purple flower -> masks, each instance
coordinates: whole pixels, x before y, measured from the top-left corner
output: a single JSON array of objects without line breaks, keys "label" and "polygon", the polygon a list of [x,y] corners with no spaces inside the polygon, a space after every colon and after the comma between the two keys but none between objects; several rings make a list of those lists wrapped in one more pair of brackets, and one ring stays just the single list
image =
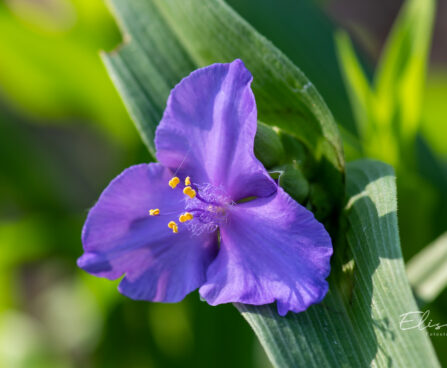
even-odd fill
[{"label": "purple flower", "polygon": [[156,132],[155,141],[159,163],[143,164],[128,168],[111,182],[89,213],[83,229],[82,238],[85,254],[77,260],[79,267],[96,276],[116,279],[126,274],[119,285],[119,291],[132,299],[162,302],[178,302],[198,287],[201,296],[211,305],[233,302],[261,305],[277,301],[278,313],[283,316],[289,311],[300,312],[323,299],[328,289],[326,278],[330,272],[331,240],[324,228],[309,211],[296,202],[277,185],[254,155],[253,148],[257,122],[257,113],[254,96],[250,87],[252,76],[240,59],[228,64],[216,64],[197,70],[181,81],[171,92],[164,115]]}]

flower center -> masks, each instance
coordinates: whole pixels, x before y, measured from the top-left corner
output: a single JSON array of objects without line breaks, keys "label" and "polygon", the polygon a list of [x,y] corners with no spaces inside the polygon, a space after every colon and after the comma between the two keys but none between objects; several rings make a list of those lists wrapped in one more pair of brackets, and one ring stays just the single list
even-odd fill
[{"label": "flower center", "polygon": [[[199,235],[205,232],[212,232],[216,231],[219,225],[226,222],[228,210],[234,203],[221,187],[217,187],[211,184],[198,184],[192,183],[190,177],[186,177],[184,181],[183,192],[185,196],[184,201],[184,212],[181,213],[178,218],[180,225],[184,225],[195,235]],[[174,233],[178,233],[179,224],[175,221],[169,221],[168,226]],[[174,190],[180,183],[180,179],[174,176],[168,183]],[[156,216],[160,215],[160,209],[151,209],[148,213],[152,216]]]}]

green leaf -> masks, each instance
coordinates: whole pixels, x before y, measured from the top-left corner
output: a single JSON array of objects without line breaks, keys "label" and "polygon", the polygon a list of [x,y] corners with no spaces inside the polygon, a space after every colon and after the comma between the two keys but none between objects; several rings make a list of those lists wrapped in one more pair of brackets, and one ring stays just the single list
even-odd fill
[{"label": "green leaf", "polygon": [[406,163],[411,160],[415,136],[419,128],[420,122],[428,56],[434,18],[435,0],[407,0],[403,6],[389,36],[377,69],[373,85],[371,85],[364,73],[347,36],[340,32],[337,37],[338,52],[350,98],[353,107],[358,128],[361,134],[363,148],[367,156],[381,159],[397,167]]},{"label": "green leaf", "polygon": [[112,10],[115,14],[124,33],[125,43],[115,51],[109,54],[103,53],[102,56],[109,73],[123,99],[134,122],[140,134],[150,153],[155,157],[154,132],[162,116],[170,90],[184,77],[188,75],[196,67],[177,40],[155,6],[152,1],[146,1],[142,0],[129,2],[121,0],[112,0]]},{"label": "green leaf", "polygon": [[413,257],[407,264],[407,272],[410,282],[413,287],[417,297],[425,303],[431,302],[444,290],[447,285],[447,233],[444,234],[428,245],[420,252]]},{"label": "green leaf", "polygon": [[[344,190],[343,182],[344,162],[340,138],[331,113],[312,84],[289,60],[222,1],[176,0],[111,0],[126,35],[127,43],[110,55],[103,55],[107,67],[142,135],[149,149],[154,153],[153,138],[155,129],[161,117],[170,89],[193,69],[215,62],[227,62],[240,57],[255,76],[253,85],[261,121],[280,129],[301,141],[319,164],[319,184],[340,201]],[[273,306],[255,307],[238,305],[253,326],[273,362],[278,366],[367,366],[371,364],[385,365],[391,362],[403,366],[438,365],[431,346],[424,332],[418,330],[402,331],[398,328],[400,314],[416,309],[401,258],[397,229],[394,178],[389,167],[378,163],[364,161],[350,166],[348,181],[348,194],[351,198],[346,209],[347,217],[350,225],[346,249],[342,240],[338,241],[330,280],[331,290],[324,303],[313,307],[307,312],[282,318],[278,316]],[[388,280],[393,280],[393,288],[386,287]]]},{"label": "green leaf", "polygon": [[257,31],[265,36],[280,50],[291,59],[294,64],[298,66],[315,86],[324,99],[339,125],[343,127],[352,134],[356,135],[356,129],[346,88],[344,84],[339,62],[337,56],[336,44],[334,38],[335,26],[323,8],[321,2],[313,0],[274,0],[225,0],[231,7],[254,27]]},{"label": "green leaf", "polygon": [[337,32],[335,37],[338,50],[338,54],[348,92],[350,98],[357,124],[357,127],[362,137],[364,137],[368,128],[370,118],[369,116],[372,106],[373,91],[371,89],[370,83],[356,55],[353,45],[348,36],[345,32],[340,31]]},{"label": "green leaf", "polygon": [[110,55],[103,55],[107,68],[143,138],[150,151],[154,154],[153,138],[155,129],[161,117],[170,89],[193,69],[216,62],[228,62],[240,57],[254,76],[253,87],[257,102],[259,119],[269,125],[276,126],[302,141],[319,164],[318,179],[334,199],[341,200],[343,191],[344,157],[338,130],[331,113],[313,85],[296,66],[268,41],[258,33],[226,4],[220,0],[203,1],[199,0],[137,0],[130,2],[122,0],[111,0],[112,5],[126,35],[127,43]]},{"label": "green leaf", "polygon": [[306,312],[279,317],[274,306],[257,306],[236,305],[258,336],[273,364],[277,367],[365,367],[369,366],[430,367],[439,366],[431,344],[425,332],[418,329],[400,330],[400,314],[418,310],[407,279],[400,249],[396,211],[396,196],[395,179],[392,168],[378,161],[361,160],[347,165],[347,192],[348,200],[345,208],[347,244],[341,238],[336,242],[331,275],[329,279],[330,289],[323,303],[311,307]]},{"label": "green leaf", "polygon": [[447,124],[445,124],[445,96],[447,96],[447,70],[443,69],[438,69],[440,70],[431,71],[428,77],[426,86],[424,90],[425,94],[424,99],[424,105],[422,113],[422,124],[421,129],[430,146],[438,154],[444,157],[447,157],[447,146],[445,143],[445,138],[447,135]]},{"label": "green leaf", "polygon": [[424,89],[426,69],[434,20],[435,0],[407,0],[402,8],[389,36],[380,60],[375,80],[377,89],[379,121],[390,124],[397,114],[401,123],[400,127],[403,138],[413,137],[419,125]]}]

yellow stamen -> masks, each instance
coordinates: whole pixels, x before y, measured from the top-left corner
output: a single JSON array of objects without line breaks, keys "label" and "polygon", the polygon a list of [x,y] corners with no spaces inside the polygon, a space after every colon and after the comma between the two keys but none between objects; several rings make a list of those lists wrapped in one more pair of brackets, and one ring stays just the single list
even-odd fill
[{"label": "yellow stamen", "polygon": [[177,177],[173,177],[169,182],[169,186],[173,189],[180,183],[180,179]]},{"label": "yellow stamen", "polygon": [[189,186],[186,186],[183,190],[183,192],[184,194],[189,196],[190,198],[194,198],[196,195],[196,191]]},{"label": "yellow stamen", "polygon": [[171,221],[168,224],[168,226],[171,230],[172,228],[173,233],[178,233],[178,225],[175,223],[177,222]]},{"label": "yellow stamen", "polygon": [[185,179],[185,186],[187,186],[191,185],[191,181],[189,176],[188,175]]},{"label": "yellow stamen", "polygon": [[158,216],[160,214],[160,210],[158,209],[150,209],[149,211],[149,215],[152,216]]},{"label": "yellow stamen", "polygon": [[183,223],[187,221],[189,221],[193,219],[193,215],[191,213],[187,212],[185,213],[181,215],[180,215],[179,220],[182,224]]}]

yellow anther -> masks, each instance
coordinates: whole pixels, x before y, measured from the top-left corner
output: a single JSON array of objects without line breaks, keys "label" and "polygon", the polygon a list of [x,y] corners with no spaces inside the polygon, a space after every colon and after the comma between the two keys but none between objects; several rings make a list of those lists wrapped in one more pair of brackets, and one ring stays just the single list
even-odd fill
[{"label": "yellow anther", "polygon": [[173,189],[180,183],[180,179],[177,177],[173,177],[169,182],[169,186]]},{"label": "yellow anther", "polygon": [[150,209],[149,211],[149,215],[152,216],[156,216],[160,214],[160,210],[158,209]]},{"label": "yellow anther", "polygon": [[173,233],[178,233],[178,225],[175,223],[177,222],[171,221],[168,224],[168,226],[171,230],[172,228]]},{"label": "yellow anther", "polygon": [[185,186],[187,186],[191,185],[191,181],[189,176],[188,175],[185,179]]},{"label": "yellow anther", "polygon": [[187,221],[189,221],[193,219],[193,215],[191,213],[187,212],[185,213],[181,215],[180,215],[179,220],[182,224],[183,223]]},{"label": "yellow anther", "polygon": [[194,198],[196,195],[196,191],[189,186],[186,186],[183,190],[183,192],[184,194],[189,196],[190,198]]}]

